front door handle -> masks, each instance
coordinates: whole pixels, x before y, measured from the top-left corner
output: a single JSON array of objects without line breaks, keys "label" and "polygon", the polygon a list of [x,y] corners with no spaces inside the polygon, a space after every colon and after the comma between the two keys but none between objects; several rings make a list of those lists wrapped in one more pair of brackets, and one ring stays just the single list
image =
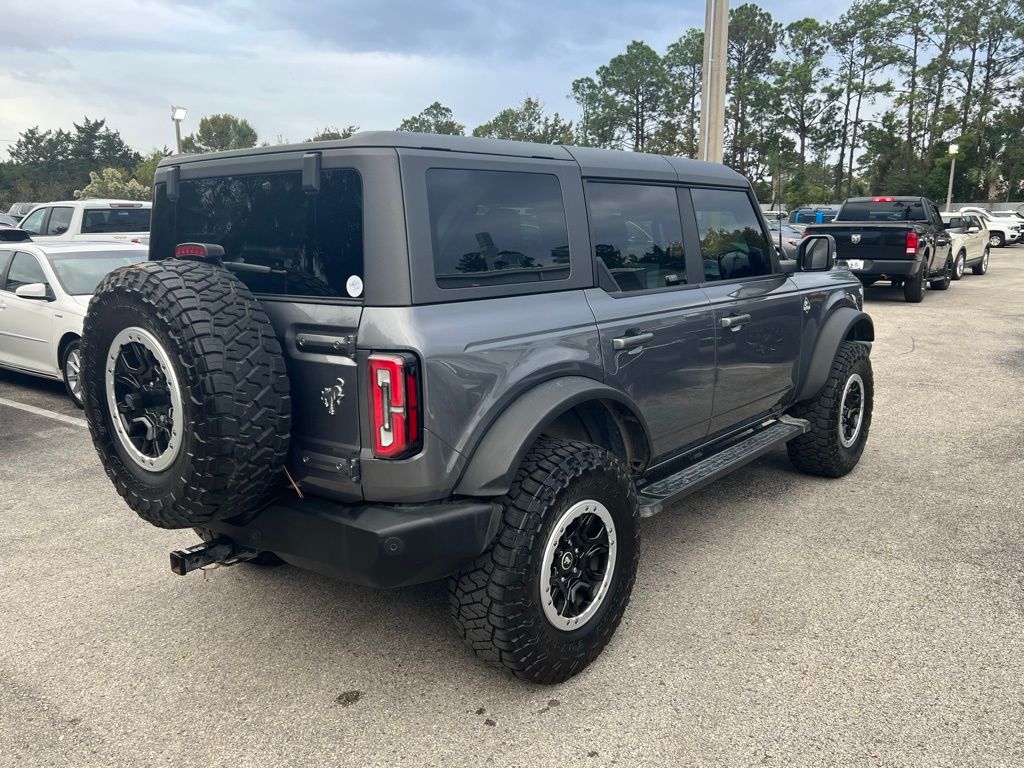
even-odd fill
[{"label": "front door handle", "polygon": [[730,328],[734,330],[738,330],[743,325],[751,320],[751,314],[740,314],[719,318],[719,326],[723,328]]},{"label": "front door handle", "polygon": [[612,343],[613,349],[617,351],[636,348],[641,346],[653,340],[654,336],[653,332],[639,332],[628,334],[622,337],[613,338]]}]

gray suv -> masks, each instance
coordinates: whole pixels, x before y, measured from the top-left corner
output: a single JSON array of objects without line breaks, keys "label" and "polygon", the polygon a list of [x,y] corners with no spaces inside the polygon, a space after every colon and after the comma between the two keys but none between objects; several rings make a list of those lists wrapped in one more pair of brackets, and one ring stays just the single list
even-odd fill
[{"label": "gray suv", "polygon": [[336,142],[166,158],[156,171],[150,261],[111,273],[90,302],[82,343],[84,400],[92,437],[110,479],[131,508],[153,526],[196,529],[203,542],[171,554],[172,569],[179,574],[214,564],[281,562],[380,588],[449,577],[451,615],[475,654],[536,682],[558,682],[585,668],[609,641],[629,600],[639,558],[640,519],[783,444],[801,471],[837,478],[851,471],[863,452],[872,416],[871,320],[862,310],[862,287],[850,272],[835,266],[835,244],[828,235],[807,237],[792,260],[780,260],[747,180],[723,166],[648,154],[408,133],[364,133]]}]

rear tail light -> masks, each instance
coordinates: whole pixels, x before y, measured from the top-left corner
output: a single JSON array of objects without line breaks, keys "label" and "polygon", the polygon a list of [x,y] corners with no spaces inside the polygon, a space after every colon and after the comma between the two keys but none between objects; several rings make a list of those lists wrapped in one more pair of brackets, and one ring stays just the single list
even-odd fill
[{"label": "rear tail light", "polygon": [[907,255],[914,255],[916,254],[919,242],[919,237],[917,232],[912,230],[912,231],[907,232],[906,239],[906,247],[905,251]]},{"label": "rear tail light", "polygon": [[420,426],[418,369],[415,358],[412,354],[376,353],[369,356],[369,382],[371,415],[372,449],[375,457],[387,459],[399,458],[413,453],[420,445]]},{"label": "rear tail light", "polygon": [[811,233],[805,229],[802,233],[801,237],[804,238],[808,237]]}]

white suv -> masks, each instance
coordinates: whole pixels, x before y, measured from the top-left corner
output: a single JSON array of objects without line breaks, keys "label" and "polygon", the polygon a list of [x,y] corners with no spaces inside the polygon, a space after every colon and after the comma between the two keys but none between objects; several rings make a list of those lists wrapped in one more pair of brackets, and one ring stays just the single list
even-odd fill
[{"label": "white suv", "polygon": [[41,242],[76,241],[113,241],[148,243],[152,203],[147,201],[99,199],[72,200],[40,204],[27,214],[21,222],[20,227],[31,235],[34,241]]},{"label": "white suv", "polygon": [[1018,242],[1022,239],[1022,229],[1024,229],[1024,222],[1014,218],[993,215],[991,211],[978,207],[965,207],[960,209],[960,213],[967,213],[979,216],[985,224],[989,233],[989,247],[1001,247],[1005,245]]}]

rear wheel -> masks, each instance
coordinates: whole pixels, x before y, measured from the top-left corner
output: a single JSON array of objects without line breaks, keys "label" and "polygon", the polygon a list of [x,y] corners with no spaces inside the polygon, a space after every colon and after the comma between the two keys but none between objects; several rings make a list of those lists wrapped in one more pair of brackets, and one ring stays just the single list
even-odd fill
[{"label": "rear wheel", "polygon": [[864,345],[847,340],[840,345],[825,385],[815,399],[796,405],[792,415],[809,420],[811,426],[809,431],[786,444],[791,462],[802,472],[829,477],[840,477],[851,471],[857,464],[863,452],[871,422],[873,403],[873,374],[868,350]]},{"label": "rear wheel", "polygon": [[989,266],[989,249],[987,246],[983,253],[982,259],[979,263],[972,266],[972,271],[974,275],[983,275],[987,273]]},{"label": "rear wheel", "polygon": [[630,597],[639,557],[639,516],[634,483],[625,466],[612,453],[592,444],[542,437],[525,458],[507,496],[503,498],[503,518],[493,546],[471,566],[449,580],[451,614],[467,645],[482,659],[510,670],[513,674],[540,683],[559,683],[581,671],[599,655],[619,624]]},{"label": "rear wheel", "polygon": [[114,486],[132,509],[153,525],[169,528],[202,527],[211,521],[257,510],[279,484],[287,454],[291,423],[289,384],[278,340],[260,304],[236,277],[224,270],[206,263],[169,260],[144,263],[114,271],[98,287],[85,319],[82,343],[82,382],[86,414],[95,447]]},{"label": "rear wheel", "polygon": [[954,265],[953,274],[952,276],[953,280],[959,281],[963,276],[965,270],[966,258],[966,252],[962,250],[958,252]]},{"label": "rear wheel", "polygon": [[989,246],[995,248],[1002,248],[1005,244],[1005,240],[1003,234],[999,232],[991,232],[989,236]]},{"label": "rear wheel", "polygon": [[927,283],[926,277],[927,265],[927,259],[922,264],[917,274],[905,278],[903,285],[904,298],[906,302],[915,303],[920,303],[923,299]]},{"label": "rear wheel", "polygon": [[950,286],[952,280],[953,270],[953,258],[951,252],[947,257],[943,270],[942,277],[938,279],[934,279],[930,281],[930,287],[935,290],[942,291],[947,290]]}]

